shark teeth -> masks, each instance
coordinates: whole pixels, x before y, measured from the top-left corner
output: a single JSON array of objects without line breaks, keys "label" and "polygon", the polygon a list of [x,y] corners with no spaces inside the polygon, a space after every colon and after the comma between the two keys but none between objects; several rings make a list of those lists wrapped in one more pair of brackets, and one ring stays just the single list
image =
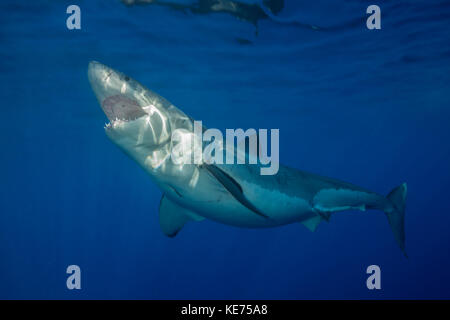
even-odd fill
[{"label": "shark teeth", "polygon": [[138,118],[130,119],[120,119],[116,117],[115,119],[111,120],[111,122],[107,123],[105,123],[104,127],[105,129],[109,129],[114,128],[114,126],[120,123],[126,123],[134,121],[139,119],[139,116]]}]

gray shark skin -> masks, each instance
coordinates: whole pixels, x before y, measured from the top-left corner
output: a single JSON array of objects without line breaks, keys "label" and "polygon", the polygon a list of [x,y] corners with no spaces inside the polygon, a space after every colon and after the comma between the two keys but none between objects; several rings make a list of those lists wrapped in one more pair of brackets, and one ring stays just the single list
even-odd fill
[{"label": "gray shark skin", "polygon": [[405,254],[404,214],[407,189],[405,183],[392,190],[386,197],[349,183],[317,175],[280,165],[278,173],[274,175],[260,175],[259,165],[247,164],[176,164],[170,157],[175,145],[171,135],[175,130],[188,134],[193,132],[193,120],[164,98],[149,90],[131,78],[98,62],[90,62],[88,69],[88,78],[99,103],[110,122],[105,128],[106,135],[147,172],[163,193],[159,209],[159,220],[162,231],[168,236],[174,237],[188,221],[200,221],[206,219],[233,226],[255,228],[273,227],[298,222],[303,224],[313,232],[322,220],[328,221],[333,213],[348,210],[379,210],[385,212],[396,241]]}]

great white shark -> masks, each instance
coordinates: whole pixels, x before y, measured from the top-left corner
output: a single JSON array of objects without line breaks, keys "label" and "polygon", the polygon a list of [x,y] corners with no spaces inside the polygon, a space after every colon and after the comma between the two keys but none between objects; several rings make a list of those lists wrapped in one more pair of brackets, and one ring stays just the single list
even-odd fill
[{"label": "great white shark", "polygon": [[276,175],[261,175],[258,165],[244,164],[191,164],[175,163],[170,156],[175,144],[172,135],[175,130],[192,133],[194,124],[192,119],[164,98],[153,92],[126,75],[100,63],[93,61],[88,65],[88,78],[100,105],[110,122],[105,127],[106,135],[147,172],[163,193],[159,208],[159,223],[164,234],[170,237],[175,236],[188,221],[200,221],[207,219],[228,225],[253,228],[274,227],[292,223],[301,223],[314,232],[321,221],[328,221],[333,213],[349,210],[379,210],[384,212],[391,227],[396,241],[405,254],[405,241],[404,222],[407,187],[405,183],[393,189],[386,197],[349,183],[280,165]]}]

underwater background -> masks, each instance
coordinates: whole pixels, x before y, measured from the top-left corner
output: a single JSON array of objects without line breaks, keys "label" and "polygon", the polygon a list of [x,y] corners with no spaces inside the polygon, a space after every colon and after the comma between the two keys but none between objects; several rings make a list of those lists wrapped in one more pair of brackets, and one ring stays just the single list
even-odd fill
[{"label": "underwater background", "polygon": [[[347,299],[450,298],[450,231],[450,1],[285,1],[276,19],[265,17],[255,23],[226,13],[202,13],[160,5],[126,5],[119,1],[0,1],[0,147],[0,299]],[[106,137],[103,127],[106,121],[87,80],[87,67],[90,60],[99,61],[134,78],[204,124],[216,128],[280,128],[280,161],[287,166],[339,179],[385,194],[404,181],[408,184],[406,219],[406,247],[409,257],[405,258],[396,244],[383,212],[339,212],[312,233],[299,223],[270,229],[241,229],[207,221],[189,224],[173,239],[165,237],[158,226],[158,209],[161,193],[149,176]],[[366,8],[373,3],[381,6],[381,30],[366,29]],[[73,3],[81,7],[81,30],[66,29],[66,7]],[[66,267],[73,264],[81,266],[81,290],[66,289]],[[381,268],[381,290],[366,289],[366,268],[373,263]]]}]

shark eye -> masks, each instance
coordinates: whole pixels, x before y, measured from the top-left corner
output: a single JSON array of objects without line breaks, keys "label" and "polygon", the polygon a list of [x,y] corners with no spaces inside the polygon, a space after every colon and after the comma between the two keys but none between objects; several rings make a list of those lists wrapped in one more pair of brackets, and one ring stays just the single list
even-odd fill
[{"label": "shark eye", "polygon": [[125,76],[124,80],[128,82],[130,79],[128,76]]}]

